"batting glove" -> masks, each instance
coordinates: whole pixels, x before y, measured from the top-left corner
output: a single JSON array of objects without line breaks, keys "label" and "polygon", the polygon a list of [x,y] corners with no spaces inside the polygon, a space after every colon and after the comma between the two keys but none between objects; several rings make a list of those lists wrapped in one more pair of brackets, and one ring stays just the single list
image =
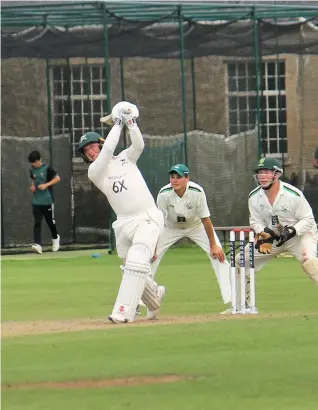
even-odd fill
[{"label": "batting glove", "polygon": [[128,126],[134,125],[136,122],[136,120],[139,116],[139,112],[137,106],[128,102],[124,101],[118,103],[113,107],[112,114],[112,118],[115,123],[116,119],[120,119]]}]

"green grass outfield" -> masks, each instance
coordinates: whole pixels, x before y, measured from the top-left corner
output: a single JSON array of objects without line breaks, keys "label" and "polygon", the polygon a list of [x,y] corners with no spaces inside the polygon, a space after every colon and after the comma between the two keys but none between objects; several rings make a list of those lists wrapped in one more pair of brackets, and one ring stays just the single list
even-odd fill
[{"label": "green grass outfield", "polygon": [[39,255],[3,256],[2,261],[2,409],[7,410],[63,410],[180,409],[184,410],[215,409],[301,410],[318,408],[318,289],[306,276],[297,262],[293,258],[276,259],[257,276],[257,301],[260,314],[256,316],[223,317],[218,314],[224,307],[221,301],[216,280],[206,256],[196,248],[177,248],[170,251],[164,259],[157,276],[158,281],[168,286],[168,293],[158,321],[153,323],[138,317],[138,324],[108,325],[106,318],[116,297],[121,275],[117,256],[99,250],[101,258],[91,258],[92,251],[46,253]]}]

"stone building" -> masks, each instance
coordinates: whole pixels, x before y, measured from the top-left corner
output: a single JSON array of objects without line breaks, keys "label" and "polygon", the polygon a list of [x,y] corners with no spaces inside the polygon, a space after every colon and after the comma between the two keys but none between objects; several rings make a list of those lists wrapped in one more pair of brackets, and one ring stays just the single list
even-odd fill
[{"label": "stone building", "polygon": [[[314,150],[318,143],[317,131],[318,127],[318,56],[281,55],[263,59],[262,70],[263,89],[261,99],[262,110],[260,119],[262,124],[263,154],[281,157],[283,152],[286,173],[298,173],[302,170],[313,172],[311,165]],[[191,60],[186,60],[186,87],[187,130],[197,129],[226,136],[255,127],[256,119],[255,65],[253,61],[216,57],[205,57],[194,60],[194,78],[191,72]],[[124,59],[123,68],[124,87],[121,86],[119,58],[110,60],[111,81],[110,86],[112,104],[120,100],[124,92],[125,99],[137,102],[141,110],[141,118],[144,132],[153,135],[171,135],[183,132],[180,61],[139,58]],[[103,59],[72,59],[68,62],[61,60],[50,61],[50,77],[53,134],[72,133],[74,144],[83,132],[89,129],[100,130],[99,117],[106,111],[106,84]],[[21,59],[10,59],[2,61],[2,135],[39,136],[48,135],[48,105],[45,60]],[[193,96],[193,77],[195,81],[195,93]]]}]

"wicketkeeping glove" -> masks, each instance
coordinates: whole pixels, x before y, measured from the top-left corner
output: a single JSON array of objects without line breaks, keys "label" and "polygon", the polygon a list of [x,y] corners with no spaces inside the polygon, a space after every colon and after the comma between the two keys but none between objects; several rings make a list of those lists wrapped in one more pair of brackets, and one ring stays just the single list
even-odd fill
[{"label": "wicketkeeping glove", "polygon": [[285,225],[281,233],[276,246],[279,247],[286,243],[286,242],[292,238],[296,235],[296,231],[294,227],[293,226],[289,226]]},{"label": "wicketkeeping glove", "polygon": [[266,254],[270,254],[272,250],[272,245],[275,239],[277,240],[278,238],[274,231],[270,229],[267,227],[265,227],[264,230],[256,235],[256,240],[255,249],[257,249],[259,253]]}]

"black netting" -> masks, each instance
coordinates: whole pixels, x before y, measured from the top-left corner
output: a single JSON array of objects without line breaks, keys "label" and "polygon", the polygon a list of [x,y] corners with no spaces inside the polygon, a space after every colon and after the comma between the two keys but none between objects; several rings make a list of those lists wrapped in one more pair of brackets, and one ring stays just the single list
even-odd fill
[{"label": "black netting", "polygon": [[[65,29],[53,26],[41,27],[34,27],[30,29],[17,31],[2,30],[2,58],[24,57],[37,58],[104,57],[105,53],[104,44],[105,38],[103,25],[89,27],[81,27]],[[180,58],[180,46],[179,27],[177,23],[136,22],[135,24],[118,19],[117,24],[112,24],[108,30],[108,49],[109,57],[141,57],[164,58]],[[202,24],[189,20],[184,25],[184,57],[199,57],[212,55],[249,57],[253,57],[253,21],[234,21],[221,24]],[[277,53],[300,53],[304,51],[308,54],[318,54],[318,41],[317,26],[310,20],[302,23],[276,24],[265,21],[260,21],[260,30],[262,38],[262,55],[271,55]],[[300,33],[303,26],[306,32],[305,41],[300,41]],[[277,48],[277,36],[280,40]]]}]

